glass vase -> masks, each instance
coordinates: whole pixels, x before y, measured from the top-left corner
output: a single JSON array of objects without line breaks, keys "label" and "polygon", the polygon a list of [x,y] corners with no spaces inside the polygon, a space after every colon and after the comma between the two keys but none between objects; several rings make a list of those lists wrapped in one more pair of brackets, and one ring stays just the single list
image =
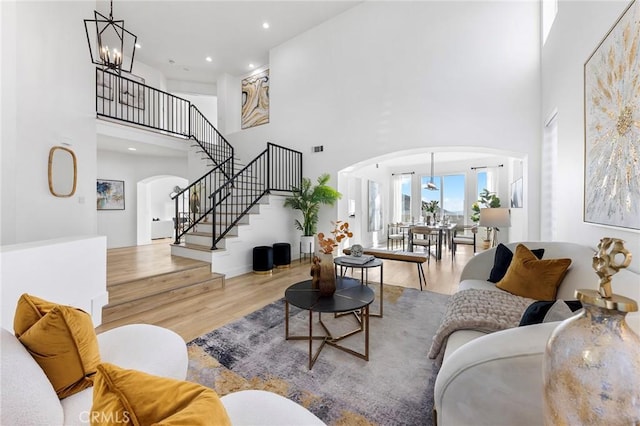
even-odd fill
[{"label": "glass vase", "polygon": [[547,345],[544,361],[544,384],[545,408],[544,419],[546,425],[633,425],[640,424],[640,338],[630,329],[625,320],[626,313],[587,304],[584,304],[582,312],[560,324],[553,333]]},{"label": "glass vase", "polygon": [[631,264],[631,255],[624,247],[622,240],[603,237],[593,258],[593,266],[600,279],[600,290],[581,289],[576,291],[576,297],[583,303],[583,310],[576,315],[562,322],[553,332],[547,343],[543,361],[544,401],[544,423],[549,426],[572,425],[640,425],[640,339],[625,321],[626,313],[638,311],[638,306],[634,300],[612,293],[612,275]]}]

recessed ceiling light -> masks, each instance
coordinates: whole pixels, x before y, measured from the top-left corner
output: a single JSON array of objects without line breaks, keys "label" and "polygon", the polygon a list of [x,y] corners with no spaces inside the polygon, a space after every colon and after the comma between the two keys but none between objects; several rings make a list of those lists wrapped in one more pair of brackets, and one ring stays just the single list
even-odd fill
[{"label": "recessed ceiling light", "polygon": [[255,66],[252,62],[251,64],[250,62],[249,67],[251,69],[255,68]]},{"label": "recessed ceiling light", "polygon": [[270,26],[271,25],[267,22],[264,22],[262,25],[262,26],[264,29],[268,29]]},{"label": "recessed ceiling light", "polygon": [[209,56],[208,56],[204,59],[208,62],[212,62],[212,58]]},{"label": "recessed ceiling light", "polygon": [[133,147],[129,147],[128,150],[131,151],[136,151],[137,149]]},{"label": "recessed ceiling light", "polygon": [[141,44],[137,43],[135,43],[135,47],[138,49],[142,48],[141,47]]}]

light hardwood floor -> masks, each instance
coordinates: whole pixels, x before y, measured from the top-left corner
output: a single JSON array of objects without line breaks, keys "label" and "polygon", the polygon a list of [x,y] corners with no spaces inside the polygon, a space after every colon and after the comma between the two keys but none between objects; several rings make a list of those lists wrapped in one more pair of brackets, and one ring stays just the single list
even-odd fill
[{"label": "light hardwood floor", "polygon": [[[244,316],[282,297],[286,288],[296,282],[309,279],[309,263],[302,263],[296,258],[289,269],[274,269],[272,275],[258,275],[251,273],[227,279],[224,287],[212,290],[205,294],[170,303],[168,308],[140,313],[130,317],[101,326],[98,332],[129,323],[145,323],[154,324],[171,329],[181,335],[187,342],[199,336]],[[169,242],[164,240],[150,245],[108,250],[107,261],[107,287],[122,280],[149,275],[151,271],[169,272],[199,262],[170,255]],[[430,264],[424,264],[427,281],[427,290],[450,295],[456,290],[462,268],[473,254],[472,247],[460,245],[453,262],[450,252],[446,251],[441,261],[437,262],[432,258]],[[415,288],[419,288],[416,264],[384,260],[384,284]],[[379,268],[373,268],[369,274],[369,280],[376,283],[379,279]]]}]

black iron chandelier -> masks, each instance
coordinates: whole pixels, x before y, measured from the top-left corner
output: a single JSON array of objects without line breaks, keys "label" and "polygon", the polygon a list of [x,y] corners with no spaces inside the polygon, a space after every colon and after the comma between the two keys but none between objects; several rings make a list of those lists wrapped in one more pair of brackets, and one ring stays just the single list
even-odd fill
[{"label": "black iron chandelier", "polygon": [[113,20],[113,1],[110,2],[110,12],[108,18],[97,11],[94,11],[94,20],[86,19],[84,21],[87,39],[89,46],[92,63],[102,66],[104,69],[111,70],[119,74],[123,71],[130,73],[132,69],[136,46],[137,36],[124,28],[124,20]]}]

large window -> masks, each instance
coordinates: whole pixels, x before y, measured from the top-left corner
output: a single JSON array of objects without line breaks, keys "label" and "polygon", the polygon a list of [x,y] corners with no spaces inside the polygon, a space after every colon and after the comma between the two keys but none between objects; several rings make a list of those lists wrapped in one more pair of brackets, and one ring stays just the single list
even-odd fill
[{"label": "large window", "polygon": [[439,207],[438,216],[447,215],[454,221],[464,217],[465,195],[465,176],[461,174],[457,175],[434,176],[433,181],[439,190],[432,190],[426,189],[426,185],[432,178],[428,176],[423,176],[421,180],[421,197],[423,209],[425,204],[435,200],[439,202]]},{"label": "large window", "polygon": [[407,222],[411,221],[412,217],[411,212],[411,181],[412,175],[403,175],[401,182],[401,212],[402,210],[401,219],[402,222]]},{"label": "large window", "polygon": [[480,193],[484,190],[482,189],[488,188],[487,185],[487,172],[478,172],[477,175],[477,188],[476,193],[477,195],[476,200],[480,198]]}]

